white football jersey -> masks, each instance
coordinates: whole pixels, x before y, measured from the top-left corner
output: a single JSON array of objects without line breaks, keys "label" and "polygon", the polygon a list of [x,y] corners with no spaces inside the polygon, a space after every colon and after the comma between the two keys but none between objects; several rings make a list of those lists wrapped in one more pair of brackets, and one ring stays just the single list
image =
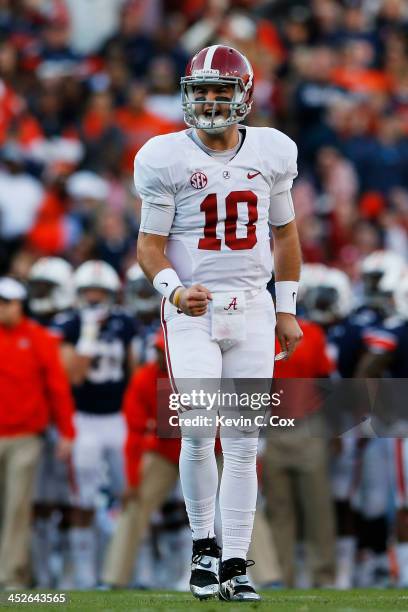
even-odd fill
[{"label": "white football jersey", "polygon": [[[239,127],[247,132],[243,144],[234,158],[226,163],[209,156],[189,136],[189,130],[154,137],[141,148],[135,159],[135,186],[142,200],[154,206],[173,207],[174,215],[166,248],[166,255],[185,286],[201,283],[211,291],[262,289],[270,279],[273,265],[270,247],[268,222],[271,196],[289,190],[297,173],[297,146],[291,139],[278,130],[265,127]],[[294,212],[290,209],[288,218],[279,220],[275,225],[282,225],[294,219]]]}]

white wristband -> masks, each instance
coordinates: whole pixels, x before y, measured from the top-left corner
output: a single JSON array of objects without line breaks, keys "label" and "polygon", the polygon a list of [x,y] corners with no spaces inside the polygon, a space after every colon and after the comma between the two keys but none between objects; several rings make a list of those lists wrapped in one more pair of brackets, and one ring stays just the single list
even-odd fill
[{"label": "white wristband", "polygon": [[173,268],[165,268],[156,275],[153,280],[153,285],[157,291],[161,293],[165,297],[169,299],[174,290],[178,287],[183,286],[176,272]]},{"label": "white wristband", "polygon": [[298,291],[299,283],[295,281],[276,281],[275,284],[276,306],[276,312],[280,312],[289,313],[295,315],[296,313],[296,299]]}]

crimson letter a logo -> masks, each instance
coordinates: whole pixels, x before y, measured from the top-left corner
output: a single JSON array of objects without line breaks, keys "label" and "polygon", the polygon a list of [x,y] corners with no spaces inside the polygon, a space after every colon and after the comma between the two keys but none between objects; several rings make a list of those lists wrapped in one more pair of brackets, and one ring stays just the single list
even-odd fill
[{"label": "crimson letter a logo", "polygon": [[235,297],[233,297],[228,307],[224,307],[224,310],[230,310],[232,308],[233,310],[237,310],[237,298]]}]

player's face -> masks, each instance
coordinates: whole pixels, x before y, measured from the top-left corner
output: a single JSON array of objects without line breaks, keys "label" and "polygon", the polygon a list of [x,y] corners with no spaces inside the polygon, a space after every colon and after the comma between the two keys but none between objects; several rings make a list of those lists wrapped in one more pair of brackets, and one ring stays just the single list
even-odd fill
[{"label": "player's face", "polygon": [[20,320],[23,313],[23,309],[21,301],[16,300],[6,300],[0,297],[0,324],[7,327],[11,327],[17,324]]},{"label": "player's face", "polygon": [[48,298],[52,291],[55,286],[53,283],[46,281],[39,281],[38,280],[30,282],[29,294],[30,292],[30,298],[39,299]]},{"label": "player's face", "polygon": [[196,104],[196,115],[200,118],[210,120],[212,116],[214,104],[215,104],[214,119],[221,116],[224,120],[228,118],[230,113],[230,108],[229,104],[223,104],[223,102],[231,102],[233,98],[235,89],[234,86],[225,84],[207,84],[203,83],[194,87],[193,93],[195,101],[202,101],[204,104]]},{"label": "player's face", "polygon": [[95,305],[104,304],[109,302],[110,294],[106,290],[98,288],[86,288],[88,289],[83,289],[80,293],[82,300],[87,304],[91,306]]}]

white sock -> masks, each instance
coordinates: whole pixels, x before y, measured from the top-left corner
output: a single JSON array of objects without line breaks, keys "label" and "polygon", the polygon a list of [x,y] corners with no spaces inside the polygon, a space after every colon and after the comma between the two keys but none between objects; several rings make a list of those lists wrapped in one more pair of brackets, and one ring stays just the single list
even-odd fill
[{"label": "white sock", "polygon": [[337,589],[343,590],[352,588],[353,584],[353,580],[355,561],[356,545],[356,541],[355,537],[349,536],[346,536],[337,538],[336,545],[336,578],[335,585]]},{"label": "white sock", "polygon": [[218,484],[218,474],[214,450],[214,439],[198,439],[183,437],[182,441],[179,465],[180,469],[180,478],[188,517],[194,540],[214,537],[215,502]]},{"label": "white sock", "polygon": [[49,518],[37,518],[34,523],[32,537],[32,563],[35,582],[37,587],[48,588],[52,587],[52,577],[50,567],[50,559],[52,551],[54,538],[53,537],[53,531],[55,531],[55,524],[51,517]]},{"label": "white sock", "polygon": [[74,572],[71,548],[70,547],[70,529],[63,529],[60,533],[61,556],[60,561],[60,569],[57,582],[57,589],[62,590],[72,590],[75,588],[74,581]]},{"label": "white sock", "polygon": [[376,565],[376,561],[374,553],[370,550],[365,550],[362,554],[359,562],[357,566],[356,577],[356,587],[361,588],[371,588],[374,584],[374,574]]},{"label": "white sock", "polygon": [[69,530],[70,548],[74,572],[74,583],[76,589],[89,589],[96,587],[96,540],[93,527],[81,528],[77,527],[73,527]]},{"label": "white sock", "polygon": [[376,580],[374,586],[378,586],[380,588],[387,585],[389,580],[390,566],[388,554],[387,552],[383,552],[375,554],[375,576]]},{"label": "white sock", "polygon": [[251,539],[257,496],[257,475],[256,470],[257,438],[242,437],[238,438],[222,438],[222,445],[224,464],[221,481],[219,499],[222,523],[223,545],[222,560],[233,558],[246,558]]},{"label": "white sock", "polygon": [[397,543],[396,550],[398,565],[399,576],[398,583],[399,588],[408,588],[408,543],[404,542],[405,543]]}]

